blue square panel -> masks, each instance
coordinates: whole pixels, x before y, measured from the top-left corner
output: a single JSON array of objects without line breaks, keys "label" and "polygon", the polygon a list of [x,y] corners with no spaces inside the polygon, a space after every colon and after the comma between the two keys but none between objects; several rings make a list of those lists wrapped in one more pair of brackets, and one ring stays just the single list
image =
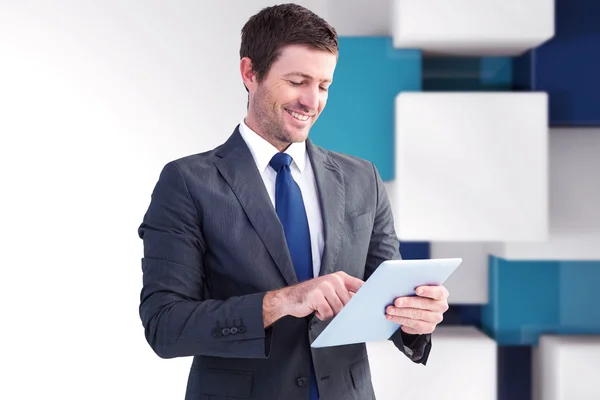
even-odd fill
[{"label": "blue square panel", "polygon": [[600,278],[600,262],[563,262],[560,266],[560,291],[559,295],[560,301],[560,328],[563,333],[600,333],[600,303],[598,297]]},{"label": "blue square panel", "polygon": [[549,93],[550,126],[600,126],[600,66],[600,1],[592,0],[556,0],[556,36],[544,44],[516,59],[514,63],[514,90],[541,91]]},{"label": "blue square panel", "polygon": [[430,257],[430,242],[419,242],[401,241],[399,249],[402,259],[408,260],[429,259]]},{"label": "blue square panel", "polygon": [[465,304],[450,304],[449,309],[445,312],[440,326],[474,326],[481,329],[481,305]]},{"label": "blue square panel", "polygon": [[592,300],[597,289],[597,283],[600,279],[600,261],[580,261],[572,262],[550,261],[510,261],[490,256],[489,267],[489,303],[482,308],[482,328],[501,345],[536,345],[541,334],[600,334],[600,310]]},{"label": "blue square panel", "polygon": [[394,116],[395,98],[401,91],[421,91],[421,52],[417,50],[399,50],[393,48],[391,37],[339,37],[339,59],[329,93],[327,105],[311,131],[310,136],[314,143],[328,149],[355,156],[374,162],[384,182],[394,179],[394,163],[395,123]]}]

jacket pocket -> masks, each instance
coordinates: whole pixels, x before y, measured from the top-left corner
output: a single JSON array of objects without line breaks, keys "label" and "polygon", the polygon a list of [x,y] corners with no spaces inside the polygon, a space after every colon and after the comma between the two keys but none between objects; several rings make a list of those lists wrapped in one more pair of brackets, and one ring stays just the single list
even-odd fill
[{"label": "jacket pocket", "polygon": [[369,364],[368,357],[364,357],[364,358],[354,363],[349,366],[350,374],[354,388],[358,390],[362,388],[367,384],[371,384],[371,377]]},{"label": "jacket pocket", "polygon": [[215,396],[221,396],[234,399],[238,399],[249,398],[251,393],[253,376],[252,372],[248,371],[225,370],[211,369],[201,369],[192,367],[189,391],[194,393]]},{"label": "jacket pocket", "polygon": [[349,217],[347,221],[350,233],[367,228],[372,227],[373,221],[372,212],[368,212],[363,214]]}]

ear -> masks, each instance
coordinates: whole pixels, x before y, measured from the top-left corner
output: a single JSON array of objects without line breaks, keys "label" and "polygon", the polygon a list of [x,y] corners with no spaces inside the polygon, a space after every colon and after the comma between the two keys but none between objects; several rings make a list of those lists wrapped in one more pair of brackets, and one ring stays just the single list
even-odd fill
[{"label": "ear", "polygon": [[240,60],[240,71],[242,78],[244,84],[249,91],[253,92],[257,83],[255,74],[252,67],[252,62],[249,57],[245,57]]}]

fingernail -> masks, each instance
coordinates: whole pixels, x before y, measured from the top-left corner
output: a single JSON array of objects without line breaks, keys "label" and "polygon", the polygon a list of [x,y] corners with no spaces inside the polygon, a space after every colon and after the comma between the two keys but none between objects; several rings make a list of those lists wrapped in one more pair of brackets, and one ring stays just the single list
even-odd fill
[{"label": "fingernail", "polygon": [[417,294],[419,294],[419,295],[423,294],[423,290],[424,291],[422,288],[418,288],[420,289],[417,289]]},{"label": "fingernail", "polygon": [[398,307],[402,306],[403,302],[403,300],[402,299],[398,299],[397,301],[396,299],[395,305]]}]

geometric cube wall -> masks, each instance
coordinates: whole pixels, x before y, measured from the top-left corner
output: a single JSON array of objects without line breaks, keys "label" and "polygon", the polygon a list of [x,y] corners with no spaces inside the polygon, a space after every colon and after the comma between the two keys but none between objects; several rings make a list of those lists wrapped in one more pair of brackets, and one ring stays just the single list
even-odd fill
[{"label": "geometric cube wall", "polygon": [[[600,183],[599,130],[582,131],[581,125],[598,125],[598,57],[592,57],[600,39],[595,18],[600,13],[600,2],[556,0],[556,32],[554,36],[554,1],[460,0],[448,3],[381,0],[374,2],[314,1],[342,32],[340,58],[326,110],[310,133],[315,144],[374,162],[383,178],[392,207],[403,258],[410,259],[461,256],[464,263],[447,282],[451,307],[435,333],[436,353],[446,340],[444,328],[476,324],[496,345],[497,386],[478,396],[498,396],[498,400],[531,400],[530,362],[540,337],[547,335],[600,335],[598,312],[588,304],[596,281],[600,281]],[[386,343],[368,343],[377,398],[400,398],[415,387],[409,384],[399,394],[395,373],[403,363]],[[426,103],[403,114],[393,110],[401,97],[443,94],[481,99],[473,105],[450,102],[439,108]],[[486,106],[482,95],[493,93],[499,96],[538,95],[546,97],[542,108],[529,104],[510,104],[507,108]],[[396,148],[403,140],[399,125],[409,122],[416,132],[429,124],[438,125],[425,135],[410,137],[411,152]],[[438,398],[452,398],[457,395],[449,379]],[[532,118],[531,113],[538,114],[536,129],[518,127]],[[422,41],[397,45],[409,34]],[[535,143],[530,134],[544,131],[545,138]],[[461,118],[479,127],[452,125]],[[412,166],[412,182],[400,170]],[[549,391],[558,393],[561,384],[558,379]],[[444,361],[460,359],[442,351]],[[549,125],[576,127],[549,131]],[[401,3],[405,10],[402,14],[392,12]],[[403,31],[400,41],[394,31]],[[525,50],[523,57],[513,58]]]},{"label": "geometric cube wall", "polygon": [[393,15],[394,46],[398,48],[420,48],[426,56],[430,54],[455,56],[476,55],[508,55],[515,56],[539,45],[554,36],[554,0],[456,0],[452,1],[442,0],[394,0]]},{"label": "geometric cube wall", "polygon": [[401,240],[420,241],[543,241],[548,237],[548,166],[547,97],[545,93],[473,92],[469,93],[431,92],[402,92],[396,98],[396,167],[393,209],[397,234]]},{"label": "geometric cube wall", "polygon": [[431,352],[426,367],[414,365],[388,341],[371,342],[367,343],[369,357],[378,361],[371,363],[372,378],[377,400],[417,399],[422,400],[496,400],[497,373],[496,362],[496,343],[474,327],[449,326],[447,327],[438,327],[435,332],[435,351]]}]

